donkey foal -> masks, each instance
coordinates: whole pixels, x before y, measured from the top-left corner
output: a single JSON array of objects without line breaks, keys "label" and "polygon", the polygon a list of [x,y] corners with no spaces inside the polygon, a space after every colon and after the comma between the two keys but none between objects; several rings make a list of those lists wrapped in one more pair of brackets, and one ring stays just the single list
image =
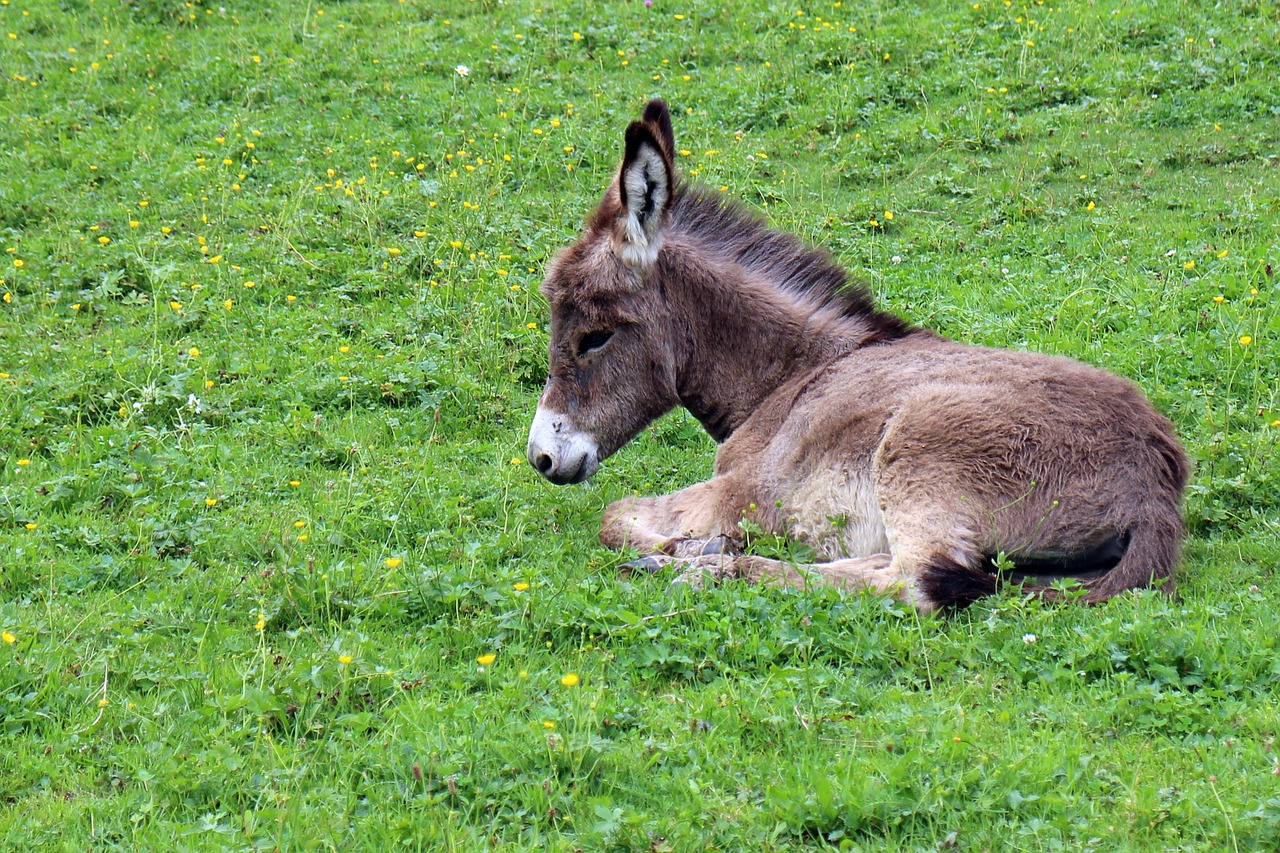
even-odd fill
[{"label": "donkey foal", "polygon": [[[665,103],[657,99],[626,130],[622,167],[580,237],[551,261],[543,287],[551,310],[550,374],[530,430],[528,461],[553,484],[581,482],[653,419],[683,404],[719,443],[713,479],[668,495],[620,500],[606,510],[600,537],[607,546],[651,552],[635,565],[653,569],[673,564],[685,581],[734,577],[798,586],[819,582],[894,594],[923,610],[966,605],[1008,580],[1056,598],[1053,581],[1074,577],[1085,585],[1079,600],[1097,603],[1130,588],[1157,585],[1169,591],[1183,533],[1179,503],[1187,476],[1187,461],[1169,423],[1131,382],[1073,360],[1031,353],[995,350],[952,342],[878,309],[827,254],[766,226],[758,217],[676,178],[672,122]],[[821,562],[803,566],[739,553],[742,519],[810,546]],[[1003,553],[1013,572],[998,572],[994,560]]]}]

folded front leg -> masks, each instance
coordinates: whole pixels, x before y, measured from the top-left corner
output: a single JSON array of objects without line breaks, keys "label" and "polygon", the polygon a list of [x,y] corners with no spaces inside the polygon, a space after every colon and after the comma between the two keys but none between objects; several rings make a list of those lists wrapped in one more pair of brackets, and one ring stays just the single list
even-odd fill
[{"label": "folded front leg", "polygon": [[622,564],[617,568],[624,573],[640,572],[655,574],[673,562],[688,563],[700,557],[723,555],[727,556],[739,554],[738,547],[725,536],[717,536],[707,540],[693,539],[678,539],[670,541],[666,552],[649,554]]},{"label": "folded front leg", "polygon": [[723,537],[725,544],[718,550],[726,550],[740,543],[741,537],[738,522],[753,505],[750,500],[741,496],[727,477],[718,477],[664,496],[627,498],[613,503],[605,510],[600,537],[602,543],[613,549],[633,548],[648,553],[661,553],[679,557],[693,557],[703,554],[707,541]]}]

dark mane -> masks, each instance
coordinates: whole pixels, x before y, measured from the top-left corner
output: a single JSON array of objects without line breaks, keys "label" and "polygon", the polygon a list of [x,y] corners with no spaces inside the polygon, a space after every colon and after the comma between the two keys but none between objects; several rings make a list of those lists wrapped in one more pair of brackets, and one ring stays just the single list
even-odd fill
[{"label": "dark mane", "polygon": [[670,208],[671,226],[676,231],[699,235],[712,248],[747,269],[791,292],[803,295],[821,305],[830,307],[869,326],[876,340],[886,341],[902,337],[915,328],[903,319],[877,308],[871,296],[862,285],[851,281],[846,271],[824,250],[810,247],[796,236],[773,230],[760,215],[717,193],[681,182],[676,187]]}]

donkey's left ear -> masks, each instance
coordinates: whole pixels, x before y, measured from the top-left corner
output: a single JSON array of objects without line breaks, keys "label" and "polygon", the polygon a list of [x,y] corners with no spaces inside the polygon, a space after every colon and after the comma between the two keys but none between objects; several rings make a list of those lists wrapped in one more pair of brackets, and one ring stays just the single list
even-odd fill
[{"label": "donkey's left ear", "polygon": [[660,100],[654,100],[647,107],[642,119],[628,125],[625,136],[625,151],[618,184],[623,217],[621,238],[623,259],[633,266],[643,268],[654,261],[661,246],[664,216],[671,198],[675,172],[671,154],[674,146],[671,119],[665,104]]}]

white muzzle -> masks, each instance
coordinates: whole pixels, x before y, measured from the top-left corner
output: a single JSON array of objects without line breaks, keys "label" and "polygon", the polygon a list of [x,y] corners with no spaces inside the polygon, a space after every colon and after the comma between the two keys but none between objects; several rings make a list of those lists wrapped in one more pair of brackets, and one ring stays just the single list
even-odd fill
[{"label": "white muzzle", "polygon": [[548,480],[556,484],[580,483],[592,476],[599,468],[599,451],[597,443],[589,434],[579,431],[568,416],[539,406],[531,426],[527,450],[527,458],[531,465]]}]

